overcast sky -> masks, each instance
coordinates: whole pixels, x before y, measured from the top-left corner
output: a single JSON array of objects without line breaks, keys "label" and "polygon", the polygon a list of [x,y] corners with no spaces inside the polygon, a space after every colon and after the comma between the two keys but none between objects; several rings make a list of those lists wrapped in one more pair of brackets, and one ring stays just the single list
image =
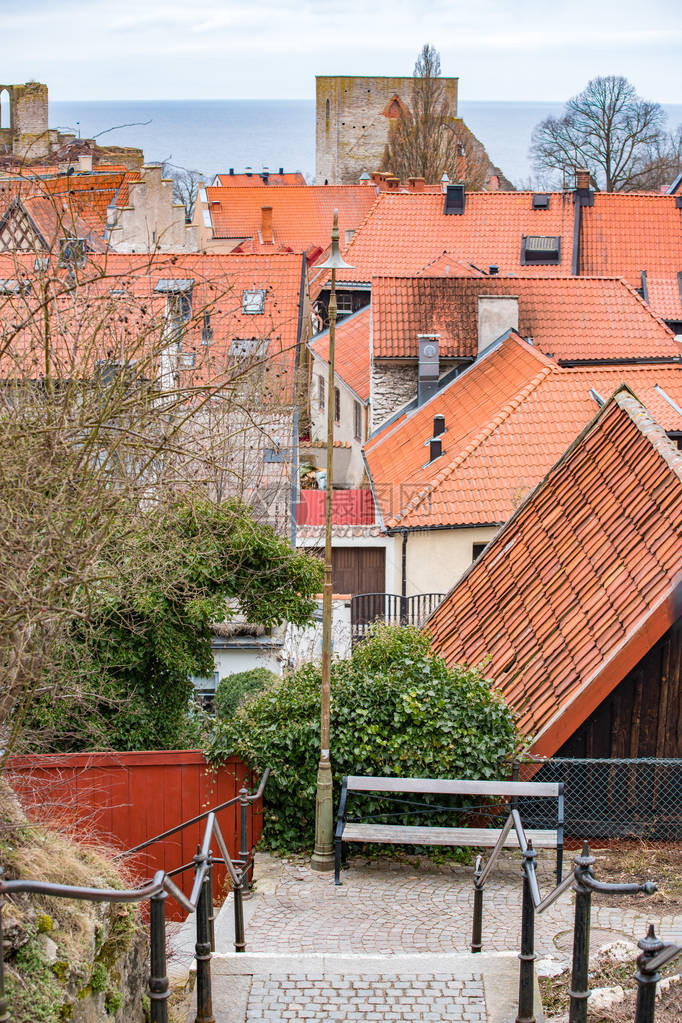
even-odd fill
[{"label": "overcast sky", "polygon": [[461,0],[211,0],[103,0],[0,0],[3,81],[12,84],[34,79],[48,83],[51,99],[313,98],[315,74],[410,74],[421,43],[429,41],[440,51],[444,74],[460,77],[460,98],[468,100],[565,100],[596,74],[624,74],[644,97],[664,102],[682,102],[682,23],[679,0]]}]

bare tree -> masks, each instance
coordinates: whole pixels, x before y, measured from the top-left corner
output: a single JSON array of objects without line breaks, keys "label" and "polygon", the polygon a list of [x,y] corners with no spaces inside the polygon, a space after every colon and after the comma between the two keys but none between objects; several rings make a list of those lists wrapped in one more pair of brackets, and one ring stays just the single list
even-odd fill
[{"label": "bare tree", "polygon": [[488,161],[484,150],[460,119],[454,117],[441,74],[440,56],[433,46],[425,43],[414,66],[410,109],[403,105],[391,126],[388,144],[383,161],[383,168],[403,180],[413,177],[423,177],[427,183],[439,183],[444,173],[454,180],[462,180],[471,188],[482,188],[486,182]]},{"label": "bare tree", "polygon": [[[158,510],[158,523],[182,493],[188,499],[252,498],[262,485],[263,459],[254,456],[291,418],[293,358],[284,341],[287,325],[276,310],[259,338],[251,338],[246,353],[232,350],[232,339],[242,335],[242,289],[254,288],[253,270],[226,279],[223,268],[210,257],[90,253],[84,240],[69,236],[69,218],[51,253],[0,253],[0,522],[0,672],[0,750],[11,751],[35,694],[49,682],[49,666],[75,622],[88,623],[91,606],[134,586],[136,573],[169,575],[162,526],[139,547],[140,515],[154,528],[150,509]],[[77,699],[78,679],[71,694]]]},{"label": "bare tree", "polygon": [[665,114],[660,104],[643,100],[628,80],[620,75],[593,78],[583,91],[569,100],[561,117],[549,117],[536,126],[532,134],[530,154],[535,171],[550,181],[566,181],[578,167],[587,167],[600,188],[608,192],[636,190],[651,180],[655,155],[661,147],[666,148]]},{"label": "bare tree", "polygon": [[186,219],[189,223],[192,219],[199,188],[202,184],[205,176],[198,170],[176,166],[166,160],[163,166],[164,177],[170,178],[173,182],[173,197],[175,202],[184,206]]}]

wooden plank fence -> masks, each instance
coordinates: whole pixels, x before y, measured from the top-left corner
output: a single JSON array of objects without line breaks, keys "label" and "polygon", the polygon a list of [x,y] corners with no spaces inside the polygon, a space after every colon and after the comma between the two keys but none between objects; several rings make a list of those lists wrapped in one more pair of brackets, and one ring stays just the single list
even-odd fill
[{"label": "wooden plank fence", "polygon": [[[200,751],[56,754],[15,756],[9,760],[7,769],[10,783],[17,793],[29,817],[44,824],[65,828],[82,840],[103,842],[116,852],[129,849],[237,795],[241,786],[253,784],[248,768],[237,758],[230,758],[216,770],[209,767]],[[191,861],[203,834],[204,820],[127,859],[137,881],[149,878],[158,869],[169,871]],[[237,856],[239,848],[239,808],[237,804],[220,812],[218,819],[231,855]],[[262,805],[254,804],[249,837],[250,847],[259,840],[262,829]],[[189,894],[193,876],[190,869],[174,880]],[[220,892],[225,879],[225,869],[218,864],[214,874],[214,891]],[[181,918],[183,914],[173,899],[168,899],[170,917]]]}]

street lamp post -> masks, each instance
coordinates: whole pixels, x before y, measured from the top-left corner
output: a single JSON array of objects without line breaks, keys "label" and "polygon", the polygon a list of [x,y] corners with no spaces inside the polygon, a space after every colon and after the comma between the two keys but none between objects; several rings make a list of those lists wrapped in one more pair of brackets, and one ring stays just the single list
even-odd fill
[{"label": "street lamp post", "polygon": [[329,328],[326,463],[325,527],[325,568],[323,592],[320,756],[317,779],[315,831],[315,845],[311,860],[311,868],[320,871],[331,871],[334,867],[332,774],[330,756],[330,680],[332,637],[332,509],[333,487],[333,452],[335,405],[335,335],[337,314],[336,291],[336,270],[351,267],[340,257],[339,244],[338,213],[335,209],[331,239],[331,251],[327,260],[316,268],[331,270],[331,284],[328,310]]}]

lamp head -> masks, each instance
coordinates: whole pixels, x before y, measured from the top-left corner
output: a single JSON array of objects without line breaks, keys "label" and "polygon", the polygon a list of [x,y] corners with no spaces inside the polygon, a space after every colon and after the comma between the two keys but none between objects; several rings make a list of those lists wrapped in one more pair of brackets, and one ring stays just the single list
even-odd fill
[{"label": "lamp head", "polygon": [[338,216],[338,210],[334,209],[332,234],[331,232],[331,251],[327,259],[323,263],[316,266],[317,269],[353,269],[352,266],[344,261],[340,254],[339,241]]}]

